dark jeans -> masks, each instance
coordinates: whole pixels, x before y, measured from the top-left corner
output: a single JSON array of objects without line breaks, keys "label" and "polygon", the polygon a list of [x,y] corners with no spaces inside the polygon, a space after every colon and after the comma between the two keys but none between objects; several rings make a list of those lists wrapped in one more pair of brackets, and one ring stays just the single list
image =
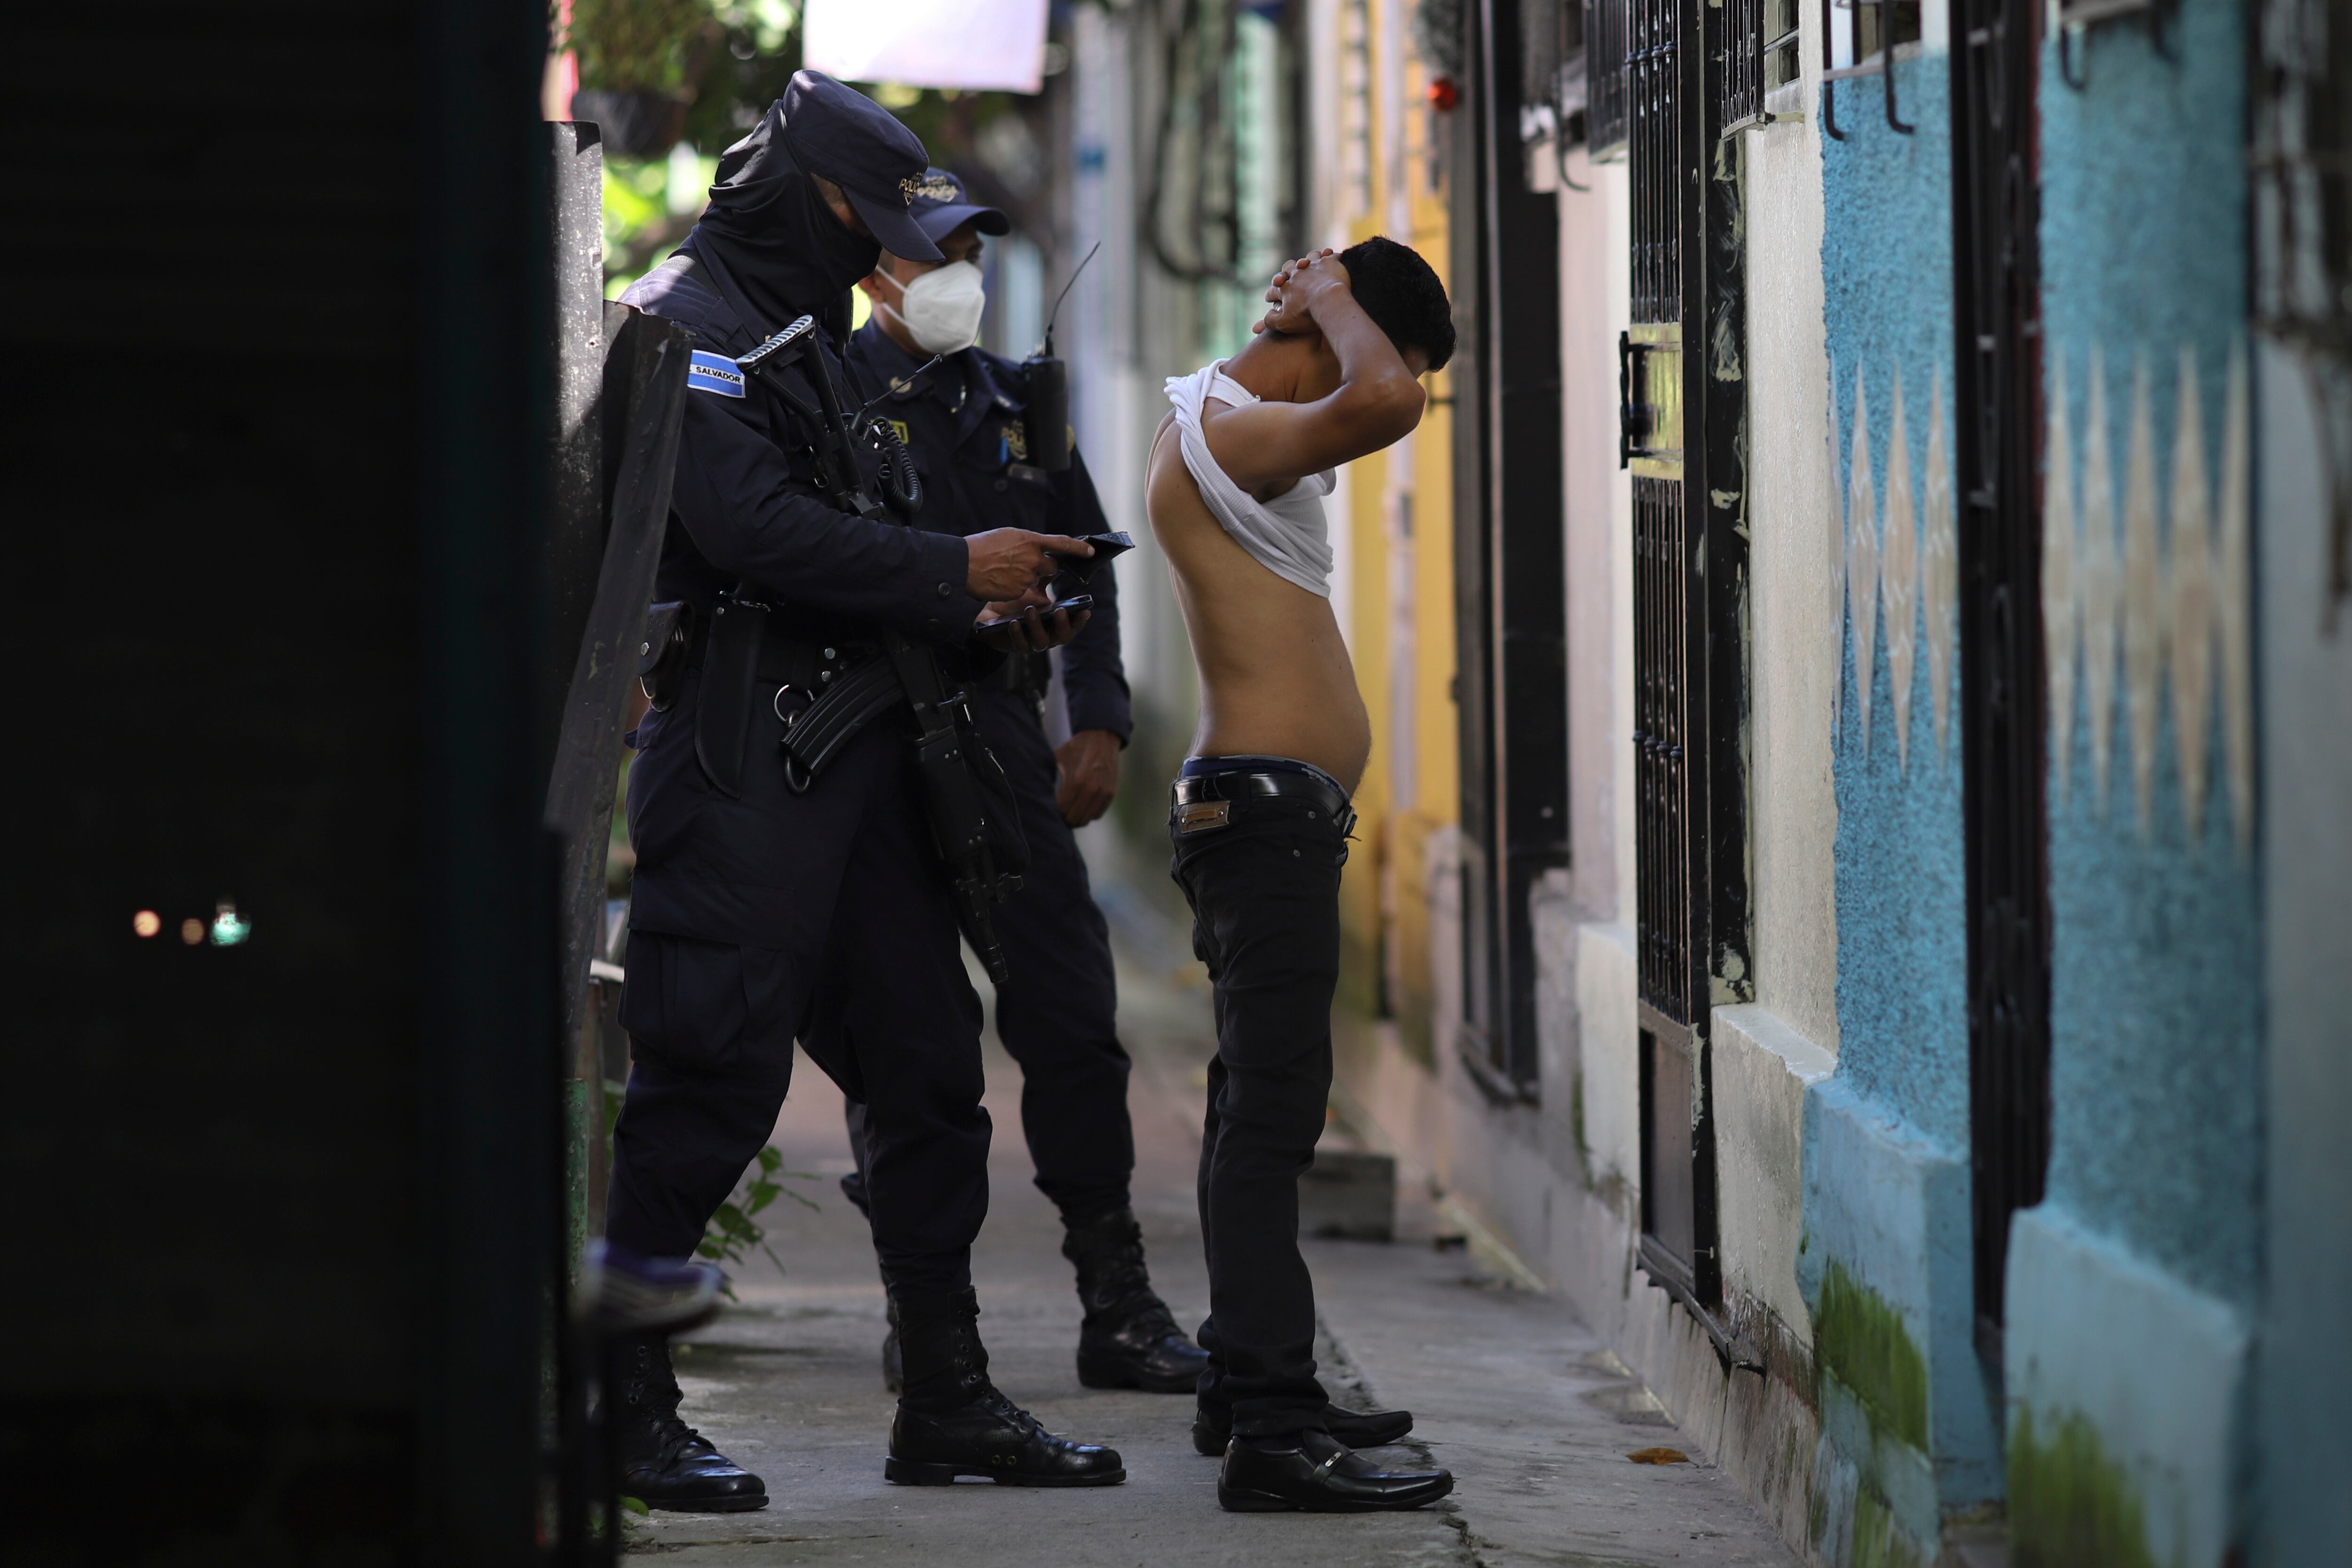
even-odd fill
[{"label": "dark jeans", "polygon": [[1219,1049],[1211,1065],[1199,1177],[1199,1204],[1211,1285],[1211,1314],[1197,1336],[1213,1359],[1199,1389],[1203,1404],[1229,1406],[1241,1436],[1274,1436],[1319,1426],[1327,1395],[1315,1376],[1312,1281],[1297,1246],[1298,1184],[1323,1129],[1332,1073],[1330,1014],[1339,959],[1339,885],[1348,851],[1342,827],[1303,798],[1234,800],[1226,825],[1173,837],[1172,873],[1195,913],[1194,948],[1211,973]]},{"label": "dark jeans", "polygon": [[[1127,1094],[1130,1061],[1116,1035],[1116,986],[1106,921],[1092,899],[1087,869],[1074,835],[1055,806],[1058,769],[1034,706],[1015,694],[984,690],[972,696],[977,727],[1003,767],[1017,797],[1031,858],[1021,892],[995,908],[994,922],[1012,976],[996,992],[996,1026],[1003,1044],[1023,1071],[1022,1124],[1039,1187],[1068,1218],[1081,1219],[1129,1204],[1134,1149]],[[856,1173],[842,1182],[845,1196],[866,1208],[866,1106],[853,1100],[845,1106]]]}]

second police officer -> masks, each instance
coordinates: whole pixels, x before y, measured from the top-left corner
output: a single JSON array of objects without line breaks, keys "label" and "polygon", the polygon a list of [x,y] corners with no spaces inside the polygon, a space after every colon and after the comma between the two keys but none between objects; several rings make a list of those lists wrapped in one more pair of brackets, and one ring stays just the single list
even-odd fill
[{"label": "second police officer", "polygon": [[[1070,738],[1051,747],[1041,715],[1051,674],[1045,653],[1015,654],[973,696],[976,725],[1013,785],[1031,857],[1021,891],[1003,905],[998,925],[1011,976],[997,987],[997,1033],[1023,1071],[1022,1123],[1039,1187],[1060,1210],[1083,1312],[1076,1370],[1085,1385],[1192,1395],[1208,1358],[1181,1331],[1150,1284],[1129,1193],[1135,1155],[1127,1096],[1129,1061],[1115,1033],[1116,988],[1109,941],[1072,829],[1097,819],[1110,804],[1131,722],[1120,654],[1112,568],[1097,565],[1083,584],[1094,608],[1060,658]],[[860,287],[872,308],[844,355],[856,398],[876,401],[914,457],[926,498],[914,521],[924,529],[967,537],[1007,528],[1085,537],[1108,528],[1085,465],[1075,451],[1058,474],[1033,462],[1032,443],[1066,435],[1030,429],[1026,367],[975,346],[983,315],[982,237],[1010,232],[1003,211],[971,203],[954,174],[931,167],[919,183],[908,215],[939,260],[887,248]],[[850,1133],[861,1168],[843,1186],[862,1206],[864,1107],[850,1104]],[[898,1386],[896,1338],[884,1345],[885,1378]]]},{"label": "second police officer", "polygon": [[[952,731],[916,760],[908,700],[918,689],[986,673],[978,622],[1006,618],[1082,543],[1017,528],[960,537],[902,527],[875,498],[886,453],[842,437],[835,340],[823,326],[799,344],[793,379],[740,364],[803,314],[825,321],[881,254],[937,255],[908,214],[928,162],[920,141],[869,98],[803,70],[755,129],[721,158],[709,209],[676,255],[629,288],[625,303],[687,328],[694,347],[651,641],[668,655],[648,673],[656,705],[638,728],[626,801],[636,865],[622,1011],[635,1059],[615,1134],[607,1232],[616,1246],[654,1258],[685,1257],[775,1126],[798,1036],[851,1098],[864,1103],[872,1230],[904,1346],[905,1386],[889,1437],[888,1479],[938,1484],[968,1475],[1028,1485],[1099,1485],[1125,1479],[1118,1453],[1053,1436],[994,1389],[977,1328],[969,1253],[988,1206],[978,1000],[961,964],[960,921],[941,857],[945,760],[971,781]],[[623,1491],[659,1508],[729,1511],[765,1506],[766,1488],[685,1425],[666,1346],[650,1340],[626,1347],[607,1396]],[[890,698],[845,728],[829,751],[811,742],[824,693]],[[1037,649],[1070,635],[1070,618],[1029,616],[986,634],[995,648]]]}]

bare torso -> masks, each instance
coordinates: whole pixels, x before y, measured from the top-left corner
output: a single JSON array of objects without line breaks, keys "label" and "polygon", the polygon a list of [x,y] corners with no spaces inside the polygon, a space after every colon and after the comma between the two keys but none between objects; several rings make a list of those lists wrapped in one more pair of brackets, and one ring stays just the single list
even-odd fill
[{"label": "bare torso", "polygon": [[1183,459],[1172,415],[1163,421],[1152,450],[1147,485],[1147,510],[1153,531],[1171,567],[1180,609],[1188,628],[1200,680],[1201,711],[1192,747],[1197,756],[1262,754],[1291,758],[1320,768],[1353,792],[1365,768],[1370,747],[1370,726],[1329,601],[1278,577],[1233,539],[1208,508]]}]

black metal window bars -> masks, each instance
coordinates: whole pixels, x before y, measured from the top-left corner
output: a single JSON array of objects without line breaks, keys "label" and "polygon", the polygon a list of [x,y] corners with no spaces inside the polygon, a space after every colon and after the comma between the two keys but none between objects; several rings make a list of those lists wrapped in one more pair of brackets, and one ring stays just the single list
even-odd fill
[{"label": "black metal window bars", "polygon": [[[1822,0],[1822,130],[1831,139],[1843,141],[1847,134],[1837,126],[1834,103],[1834,85],[1837,81],[1875,76],[1883,78],[1885,115],[1888,128],[1901,134],[1915,133],[1916,127],[1897,115],[1894,66],[1895,50],[1901,44],[1918,41],[1921,37],[1921,0]],[[1852,10],[1853,63],[1840,67],[1835,58],[1833,10]]]}]

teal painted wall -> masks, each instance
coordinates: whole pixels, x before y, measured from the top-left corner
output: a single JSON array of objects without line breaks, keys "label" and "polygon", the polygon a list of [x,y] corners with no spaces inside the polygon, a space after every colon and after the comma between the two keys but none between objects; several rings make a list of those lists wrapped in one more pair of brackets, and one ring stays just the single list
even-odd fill
[{"label": "teal painted wall", "polygon": [[[2147,817],[2138,806],[2128,653],[2116,653],[2113,695],[2095,708],[2088,635],[2069,692],[2066,757],[2053,757],[2050,789],[2053,1121],[2049,1198],[2209,1293],[2250,1305],[2257,1286],[2261,1181],[2261,935],[2252,845],[2237,841],[2226,739],[2232,706],[2216,640],[2214,685],[2198,703],[2204,796],[2194,823],[2186,821],[2179,745],[2185,690],[2176,679],[2175,639],[2213,633],[2186,622],[2171,627],[2156,663]],[[2137,383],[2145,376],[2147,419],[2140,435],[2155,499],[2155,602],[2173,621],[2185,554],[2218,544],[2230,365],[2246,329],[2243,13],[2228,0],[2185,0],[2162,58],[2141,23],[2093,28],[2080,50],[2081,91],[2060,80],[2053,46],[2041,87],[2045,384],[2066,408],[2074,502],[2089,551],[2089,442],[2105,442],[2114,497],[2117,581],[2127,602],[2133,572],[2128,511]],[[2216,526],[2203,541],[2175,537],[2187,497],[2175,491],[2182,446],[2201,447],[2206,505]],[[2179,403],[2183,347],[2194,354],[2196,431],[2183,431]],[[2094,349],[2105,365],[2105,419],[2090,430]],[[2100,788],[2092,737],[2101,725],[2112,739],[2107,778]]]}]

